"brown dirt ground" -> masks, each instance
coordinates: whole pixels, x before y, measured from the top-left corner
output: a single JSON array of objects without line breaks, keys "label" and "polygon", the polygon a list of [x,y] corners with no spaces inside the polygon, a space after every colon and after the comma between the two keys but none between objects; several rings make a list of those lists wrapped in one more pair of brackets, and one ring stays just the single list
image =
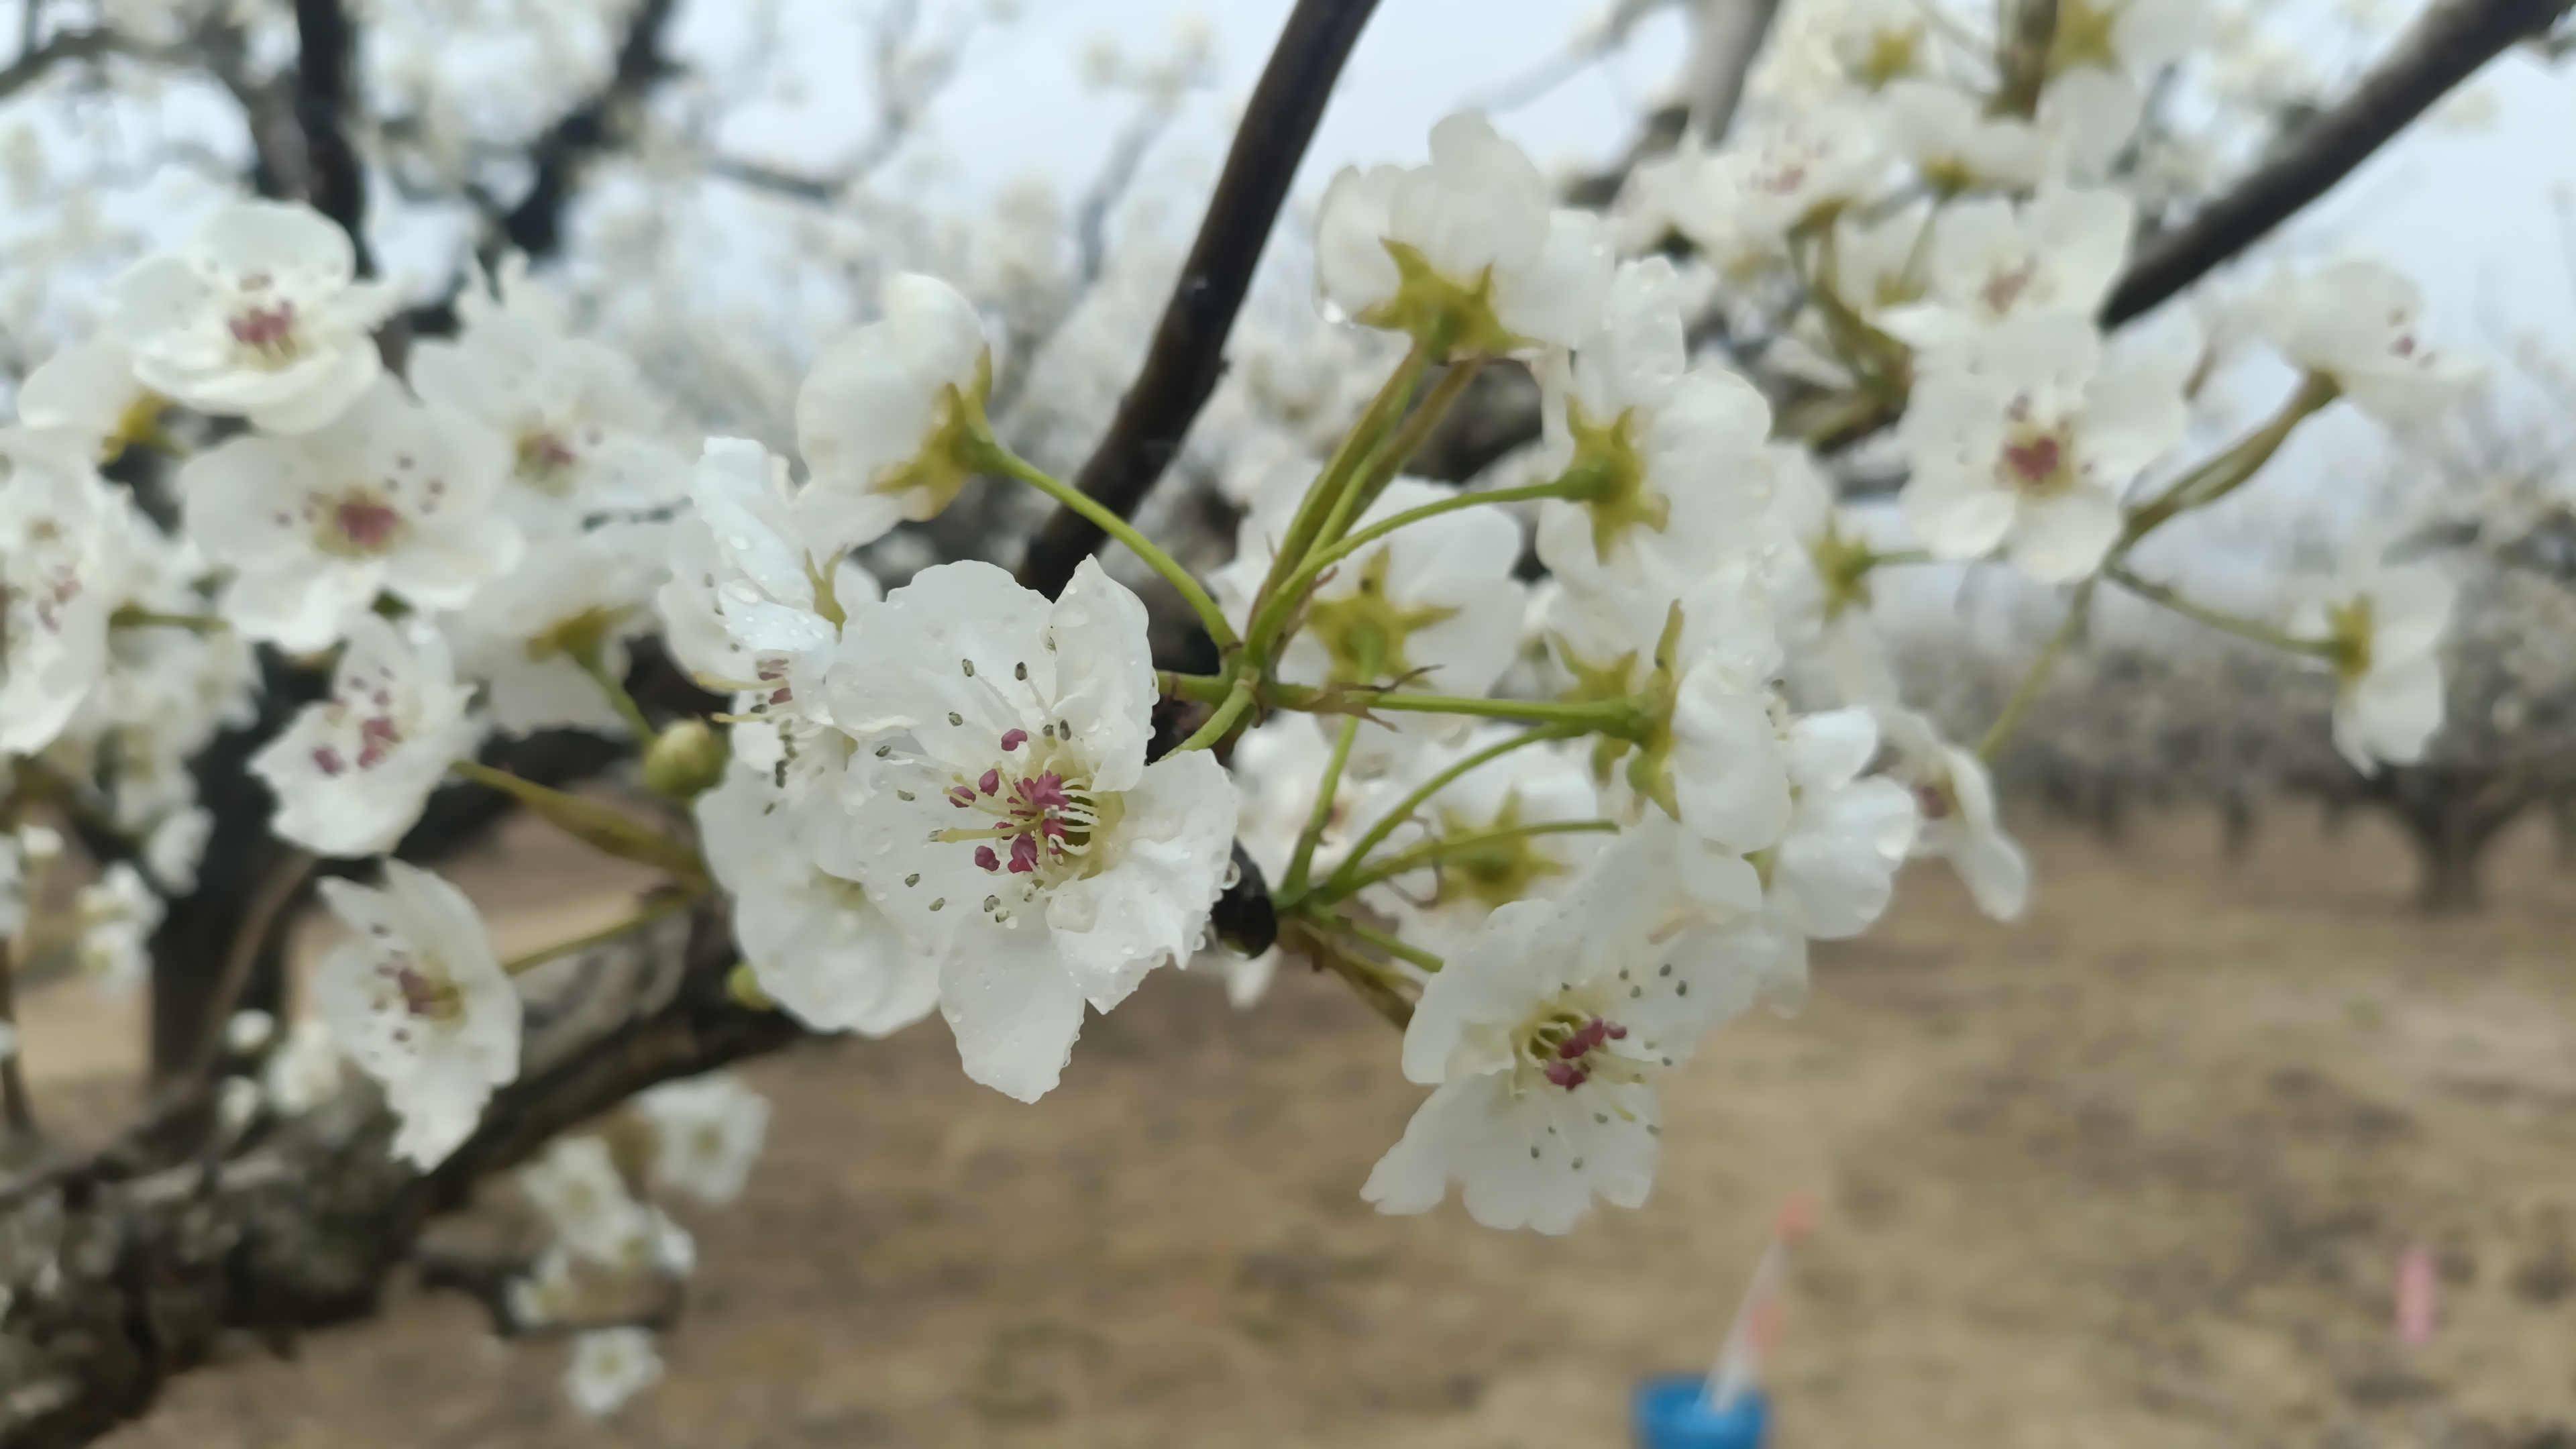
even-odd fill
[{"label": "brown dirt ground", "polygon": [[[752,1072],[779,1107],[770,1150],[739,1209],[694,1217],[704,1265],[666,1384],[606,1426],[582,1425],[559,1398],[560,1347],[498,1344],[468,1303],[405,1292],[382,1324],[313,1337],[289,1363],[244,1348],[240,1364],[188,1376],[116,1449],[589,1446],[1192,1445],[1608,1446],[1624,1442],[1624,1393],[1639,1372],[1704,1362],[1779,1203],[1812,1191],[1822,1223],[1794,1269],[1787,1338],[1773,1376],[1783,1449],[1811,1446],[2544,1446],[2576,1444],[2576,890],[2535,831],[2499,860],[2493,910],[2450,923],[2410,915],[2403,854],[2367,830],[2329,842],[2284,819],[2248,863],[2221,865],[2205,821],[2154,824],[2119,849],[2045,832],[2043,895],[2021,929],[1991,927],[1936,870],[1915,872],[1895,917],[1871,940],[1823,955],[1807,1012],[1728,1028],[1669,1095],[1664,1176],[1646,1211],[1597,1217],[1567,1241],[1489,1233],[1450,1208],[1424,1219],[1376,1218],[1356,1188],[1414,1105],[1386,1030],[1324,980],[1292,978],[1259,1013],[1234,1016],[1210,984],[1167,980],[1088,1032],[1062,1090],[1032,1109],[969,1085],[935,1023],[883,1044],[814,1049]],[[2439,1336],[2420,1352],[2392,1341],[2391,1276],[2408,1243],[2432,1247],[2445,1279]],[[115,1016],[64,1002],[30,1053],[48,1080],[94,1099],[113,1057],[79,1050],[77,1023]],[[481,871],[513,936],[543,939],[552,888],[509,864]]]}]

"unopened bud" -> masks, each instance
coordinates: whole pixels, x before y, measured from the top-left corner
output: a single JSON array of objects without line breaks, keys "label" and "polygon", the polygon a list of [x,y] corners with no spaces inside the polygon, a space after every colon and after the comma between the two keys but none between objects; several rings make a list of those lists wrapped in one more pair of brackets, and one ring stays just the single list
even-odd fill
[{"label": "unopened bud", "polygon": [[673,799],[688,800],[718,784],[727,762],[728,751],[725,742],[706,721],[692,717],[670,725],[656,737],[644,756],[643,773],[648,788]]},{"label": "unopened bud", "polygon": [[770,1011],[776,1009],[776,1003],[760,985],[755,969],[747,962],[736,964],[726,979],[727,994],[738,1004],[753,1011]]}]

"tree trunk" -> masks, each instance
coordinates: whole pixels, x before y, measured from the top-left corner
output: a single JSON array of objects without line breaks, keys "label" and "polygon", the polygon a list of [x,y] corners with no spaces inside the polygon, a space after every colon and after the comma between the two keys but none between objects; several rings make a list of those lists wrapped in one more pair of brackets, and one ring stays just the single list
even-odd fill
[{"label": "tree trunk", "polygon": [[2513,802],[2483,810],[2478,809],[2471,790],[2447,790],[2421,808],[2400,815],[2417,850],[2419,867],[2418,906],[2428,915],[2458,915],[2473,912],[2484,903],[2483,866],[2493,842],[2520,812],[2522,802]]},{"label": "tree trunk", "polygon": [[2415,836],[2419,863],[2418,906],[2426,915],[2441,916],[2465,915],[2476,911],[2483,901],[2478,852]]},{"label": "tree trunk", "polygon": [[2243,793],[2228,793],[2220,802],[2223,858],[2231,864],[2241,864],[2251,857],[2257,837],[2257,812],[2255,803],[2251,796]]}]

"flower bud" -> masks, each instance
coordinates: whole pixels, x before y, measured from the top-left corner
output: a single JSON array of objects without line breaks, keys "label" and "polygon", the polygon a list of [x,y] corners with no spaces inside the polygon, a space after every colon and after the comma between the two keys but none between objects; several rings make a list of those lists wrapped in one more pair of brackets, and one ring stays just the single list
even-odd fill
[{"label": "flower bud", "polygon": [[739,1005],[754,1011],[776,1010],[776,1003],[760,985],[754,968],[746,961],[736,965],[728,975],[726,983],[727,994]]},{"label": "flower bud", "polygon": [[691,718],[673,723],[656,737],[643,758],[644,781],[653,791],[678,800],[690,799],[719,783],[728,758],[727,745],[704,720]]}]

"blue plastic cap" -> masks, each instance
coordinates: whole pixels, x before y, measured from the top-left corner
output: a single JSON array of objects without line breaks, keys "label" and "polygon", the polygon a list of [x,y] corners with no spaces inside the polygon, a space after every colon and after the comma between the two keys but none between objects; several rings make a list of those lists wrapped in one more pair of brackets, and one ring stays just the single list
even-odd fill
[{"label": "blue plastic cap", "polygon": [[1632,1399],[1635,1439],[1638,1449],[1760,1449],[1767,1435],[1768,1405],[1759,1392],[1747,1392],[1725,1411],[1712,1410],[1705,1401],[1706,1381],[1700,1374],[1675,1373],[1640,1382]]}]

